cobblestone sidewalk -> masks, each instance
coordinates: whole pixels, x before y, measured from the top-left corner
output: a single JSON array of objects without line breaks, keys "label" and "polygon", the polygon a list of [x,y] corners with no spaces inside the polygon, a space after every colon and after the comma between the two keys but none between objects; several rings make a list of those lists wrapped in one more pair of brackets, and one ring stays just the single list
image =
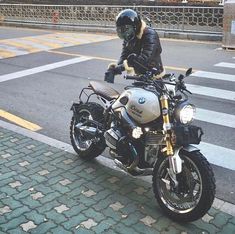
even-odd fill
[{"label": "cobblestone sidewalk", "polygon": [[165,217],[158,206],[153,196],[151,185],[141,180],[126,176],[122,173],[93,162],[83,162],[77,156],[5,129],[0,128],[0,233],[54,233],[58,234],[75,233],[123,233],[127,234],[138,233],[224,233],[229,234],[235,233],[235,218],[216,209],[212,208],[201,220],[185,225],[178,224]]}]

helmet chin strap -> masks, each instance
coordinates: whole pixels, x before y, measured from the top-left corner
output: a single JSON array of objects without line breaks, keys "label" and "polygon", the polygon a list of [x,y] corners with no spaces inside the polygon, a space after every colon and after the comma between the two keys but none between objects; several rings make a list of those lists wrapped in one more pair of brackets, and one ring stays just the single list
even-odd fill
[{"label": "helmet chin strap", "polygon": [[134,48],[136,43],[135,39],[136,41],[136,37],[135,34],[132,38],[127,41],[126,42],[126,46],[130,49]]}]

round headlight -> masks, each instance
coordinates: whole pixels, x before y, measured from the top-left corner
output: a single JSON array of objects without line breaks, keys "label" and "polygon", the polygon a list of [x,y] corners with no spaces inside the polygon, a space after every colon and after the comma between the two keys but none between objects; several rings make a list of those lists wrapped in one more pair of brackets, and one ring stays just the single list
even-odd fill
[{"label": "round headlight", "polygon": [[183,106],[181,110],[179,112],[179,116],[180,122],[184,124],[188,124],[193,121],[194,116],[195,112],[195,107],[192,105],[188,104],[184,106]]}]

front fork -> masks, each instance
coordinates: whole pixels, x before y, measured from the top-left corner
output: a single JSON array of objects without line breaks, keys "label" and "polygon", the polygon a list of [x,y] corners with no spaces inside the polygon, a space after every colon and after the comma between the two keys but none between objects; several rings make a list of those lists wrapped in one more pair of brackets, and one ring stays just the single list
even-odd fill
[{"label": "front fork", "polygon": [[166,154],[169,158],[170,169],[169,173],[172,178],[176,183],[176,174],[178,174],[182,172],[182,161],[180,157],[179,156],[179,152],[181,148],[173,148],[171,140],[171,134],[172,130],[170,121],[169,112],[168,98],[166,95],[162,95],[160,99],[161,103],[162,112],[163,118],[163,129],[165,133],[165,138],[166,146],[167,147],[162,150],[166,152]]}]

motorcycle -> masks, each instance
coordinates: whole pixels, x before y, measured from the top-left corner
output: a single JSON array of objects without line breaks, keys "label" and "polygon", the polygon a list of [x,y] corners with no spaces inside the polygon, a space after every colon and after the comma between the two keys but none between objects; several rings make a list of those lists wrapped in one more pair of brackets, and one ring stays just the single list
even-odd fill
[{"label": "motorcycle", "polygon": [[[191,94],[184,82],[184,78],[192,73],[191,67],[184,75],[180,75],[177,80],[173,74],[166,75],[161,79],[153,79],[156,73],[155,68],[143,75],[137,76],[125,75],[126,79],[135,81],[131,85],[127,86],[121,94],[103,82],[91,81],[88,87],[83,88],[79,96],[79,102],[74,102],[71,108],[73,112],[70,128],[70,137],[73,148],[82,159],[91,160],[100,155],[107,146],[117,166],[134,176],[143,176],[152,175],[152,184],[155,197],[162,210],[173,220],[181,222],[190,222],[201,218],[211,208],[215,195],[215,178],[210,164],[200,151],[195,145],[200,143],[203,132],[200,127],[192,125],[193,118],[195,111],[195,106],[189,102],[187,93]],[[102,105],[90,100],[95,95]]]}]

